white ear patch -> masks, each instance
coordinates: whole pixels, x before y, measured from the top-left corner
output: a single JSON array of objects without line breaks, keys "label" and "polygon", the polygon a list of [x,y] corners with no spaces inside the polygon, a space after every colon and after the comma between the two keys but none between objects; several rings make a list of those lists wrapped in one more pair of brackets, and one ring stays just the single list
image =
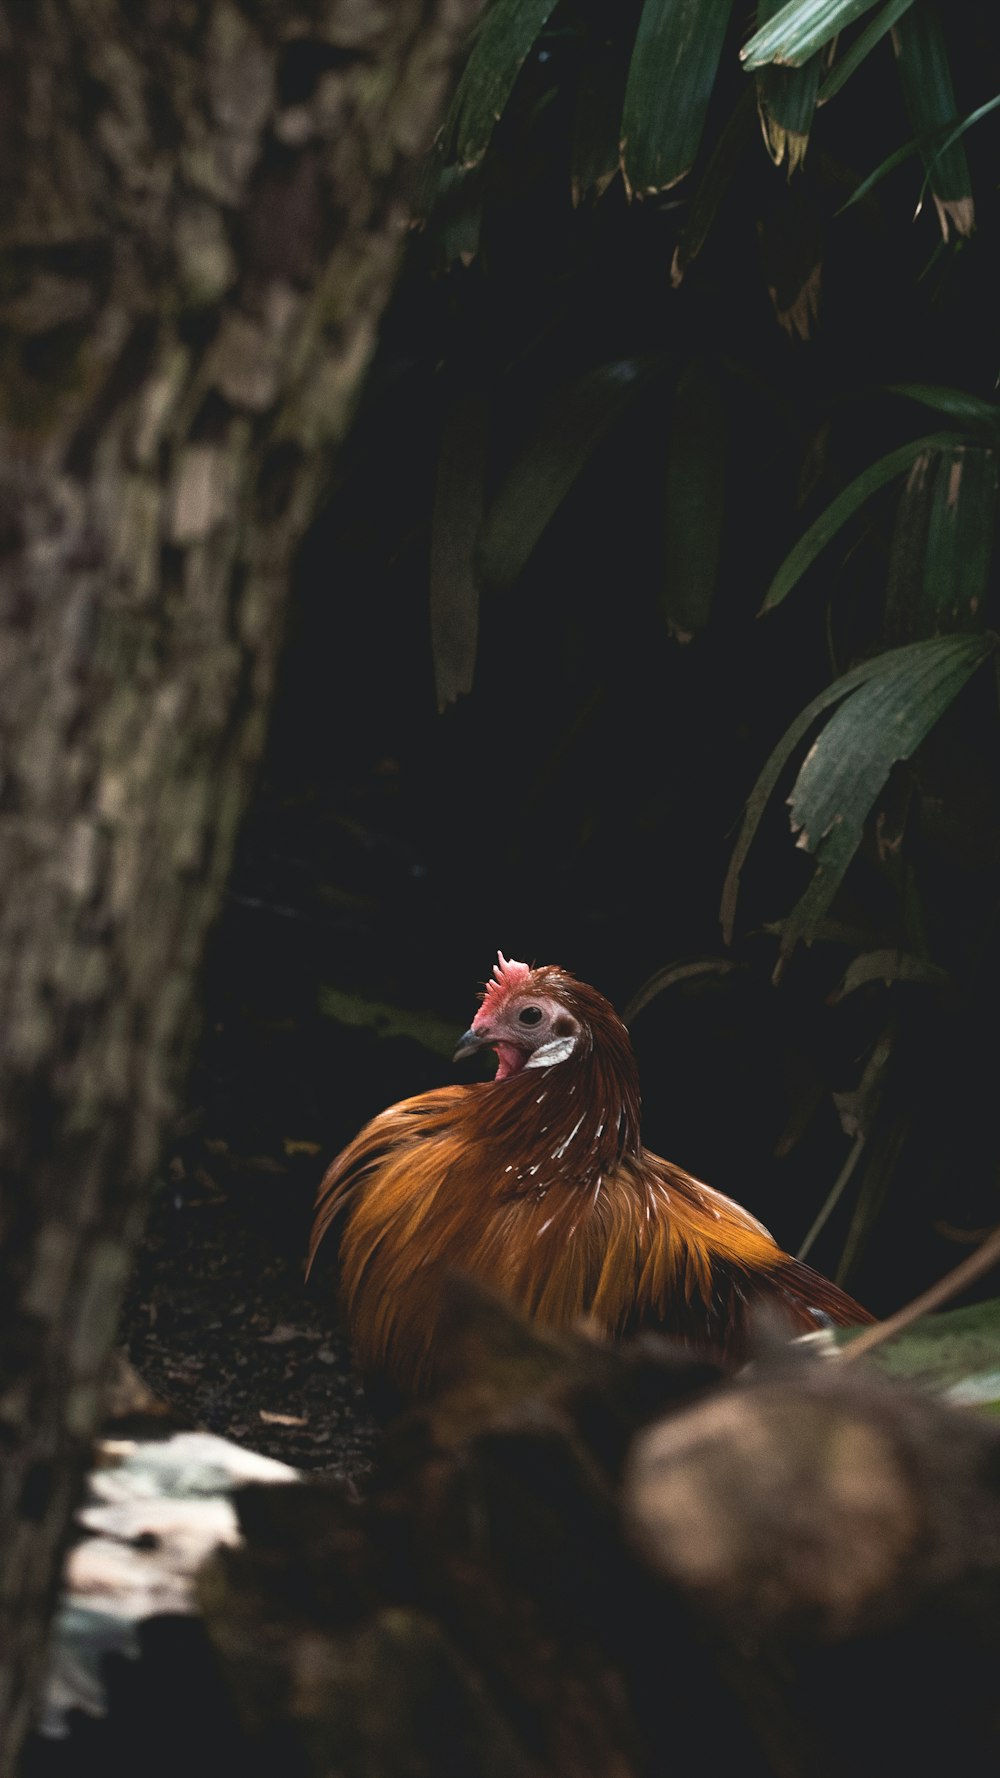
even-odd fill
[{"label": "white ear patch", "polygon": [[533,1052],[525,1064],[525,1068],[543,1068],[567,1060],[573,1053],[577,1045],[578,1033],[551,1039]]}]

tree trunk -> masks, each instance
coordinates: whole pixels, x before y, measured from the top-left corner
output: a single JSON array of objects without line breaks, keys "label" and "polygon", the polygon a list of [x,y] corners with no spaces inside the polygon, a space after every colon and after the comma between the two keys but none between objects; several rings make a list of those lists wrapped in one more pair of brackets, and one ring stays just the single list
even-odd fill
[{"label": "tree trunk", "polygon": [[0,22],[3,224],[0,240],[0,733],[0,1166],[4,1189],[0,1241],[0,1772],[11,1772],[31,1713],[65,1531],[91,1434],[145,1190],[177,1100],[193,1033],[196,975],[264,735],[292,557],[345,434],[398,261],[414,164],[432,132],[456,51],[479,0],[363,0],[126,5],[123,0],[12,0]]}]

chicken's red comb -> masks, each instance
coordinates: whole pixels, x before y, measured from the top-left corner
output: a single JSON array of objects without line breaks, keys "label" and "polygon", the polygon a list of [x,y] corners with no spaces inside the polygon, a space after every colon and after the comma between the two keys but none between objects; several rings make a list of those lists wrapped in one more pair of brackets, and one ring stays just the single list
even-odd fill
[{"label": "chicken's red comb", "polygon": [[493,969],[493,977],[485,984],[481,1012],[495,1011],[512,993],[525,986],[532,973],[532,969],[528,964],[504,957],[502,952],[498,951],[498,959]]}]

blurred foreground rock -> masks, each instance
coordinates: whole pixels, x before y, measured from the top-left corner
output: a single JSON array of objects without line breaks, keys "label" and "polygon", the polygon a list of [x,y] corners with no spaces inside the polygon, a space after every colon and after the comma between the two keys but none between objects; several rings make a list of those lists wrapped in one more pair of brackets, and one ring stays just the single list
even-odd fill
[{"label": "blurred foreground rock", "polygon": [[[993,1768],[1000,1748],[1000,1440],[992,1423],[866,1371],[784,1348],[731,1379],[651,1336],[619,1351],[530,1329],[495,1302],[464,1286],[455,1290],[451,1373],[439,1398],[390,1428],[367,1499],[314,1483],[240,1486],[234,1499],[242,1540],[218,1549],[198,1577],[197,1684],[216,1701],[211,1735],[191,1733],[185,1778],[239,1759],[241,1773],[281,1773],[283,1778],[658,1778],[692,1762],[754,1778]],[[175,1648],[150,1694],[147,1656],[147,1743],[131,1750],[156,1772],[157,1711],[177,1710]]]}]

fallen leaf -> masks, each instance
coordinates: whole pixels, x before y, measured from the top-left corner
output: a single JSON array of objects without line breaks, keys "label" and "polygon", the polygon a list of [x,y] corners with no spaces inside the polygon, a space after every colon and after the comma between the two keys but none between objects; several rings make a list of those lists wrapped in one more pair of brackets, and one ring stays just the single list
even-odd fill
[{"label": "fallen leaf", "polygon": [[280,1344],[288,1342],[301,1337],[301,1330],[291,1324],[276,1324],[268,1333],[258,1336],[258,1343]]}]

